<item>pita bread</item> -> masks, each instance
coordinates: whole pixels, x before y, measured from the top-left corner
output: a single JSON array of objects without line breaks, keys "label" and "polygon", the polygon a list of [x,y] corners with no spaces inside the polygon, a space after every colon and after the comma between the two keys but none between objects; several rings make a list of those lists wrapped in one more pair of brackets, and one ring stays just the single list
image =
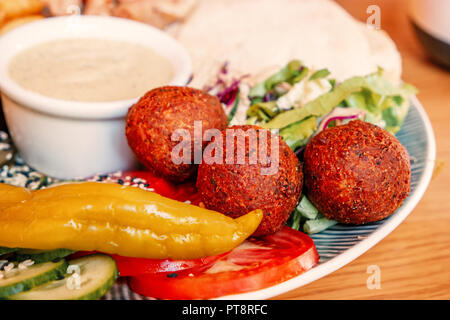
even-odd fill
[{"label": "pita bread", "polygon": [[355,75],[362,75],[376,71],[378,65],[384,67],[387,60],[388,69],[394,70],[392,74],[399,76],[399,57],[392,42],[386,40],[386,35],[364,30],[359,23],[335,2],[326,0],[203,0],[188,20],[173,33],[189,51],[193,61],[194,79],[191,85],[201,87],[210,81],[224,61],[228,61],[230,67],[243,73],[256,74],[262,70],[275,67],[279,68],[292,59],[300,59],[307,65],[316,69],[329,68],[336,79],[343,80]]},{"label": "pita bread", "polygon": [[369,44],[373,64],[382,67],[384,70],[384,76],[390,81],[395,84],[399,84],[401,78],[402,68],[402,63],[401,56],[393,41],[385,31],[369,28],[365,23],[360,23],[361,30],[365,35]]}]

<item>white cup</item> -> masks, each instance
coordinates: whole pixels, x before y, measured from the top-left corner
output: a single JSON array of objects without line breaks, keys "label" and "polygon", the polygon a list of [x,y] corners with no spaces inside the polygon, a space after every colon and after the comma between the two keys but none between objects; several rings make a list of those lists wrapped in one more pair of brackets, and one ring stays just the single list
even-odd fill
[{"label": "white cup", "polygon": [[409,15],[419,40],[432,59],[439,64],[450,68],[450,0],[410,0],[409,5]]},{"label": "white cup", "polygon": [[185,85],[191,75],[191,62],[187,51],[175,40],[163,32],[150,26],[129,20],[109,17],[87,16],[71,16],[45,19],[28,24],[11,31],[0,38],[0,87],[5,118],[12,138],[22,157],[30,166],[47,175],[62,179],[82,178],[98,174],[135,168],[137,162],[127,143],[125,135],[125,118],[128,110],[138,99],[133,99],[109,102],[80,102],[59,100],[26,90],[11,79],[8,73],[8,65],[12,58],[20,52],[37,44],[54,40],[74,38],[98,38],[131,42],[148,46],[172,63],[175,75],[168,85]]},{"label": "white cup", "polygon": [[450,44],[450,0],[410,0],[409,5],[409,14],[414,23],[425,32],[436,38],[443,42]]}]

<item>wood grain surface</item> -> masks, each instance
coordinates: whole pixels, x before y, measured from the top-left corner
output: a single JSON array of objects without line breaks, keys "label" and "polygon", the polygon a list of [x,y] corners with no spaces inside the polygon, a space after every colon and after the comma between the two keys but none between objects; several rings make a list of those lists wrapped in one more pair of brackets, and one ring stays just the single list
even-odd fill
[{"label": "wood grain surface", "polygon": [[[450,299],[450,87],[450,72],[440,68],[431,63],[416,38],[409,21],[406,0],[337,0],[345,9],[359,20],[366,21],[368,16],[366,10],[369,5],[378,5],[381,9],[381,28],[387,31],[396,43],[403,59],[403,79],[415,85],[420,91],[418,96],[429,116],[433,126],[437,144],[437,159],[446,162],[446,166],[435,176],[420,203],[401,225],[373,248],[348,265],[329,275],[310,284],[280,296],[276,299]],[[380,266],[380,289],[368,289],[367,284],[368,277],[367,268],[372,265]]]}]

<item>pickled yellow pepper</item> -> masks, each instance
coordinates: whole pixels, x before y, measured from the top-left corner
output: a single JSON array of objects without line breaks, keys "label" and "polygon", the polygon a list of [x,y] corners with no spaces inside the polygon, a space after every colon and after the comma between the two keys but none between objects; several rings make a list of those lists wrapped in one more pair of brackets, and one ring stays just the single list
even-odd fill
[{"label": "pickled yellow pepper", "polygon": [[193,259],[220,254],[235,248],[255,231],[262,219],[262,212],[258,209],[237,219],[230,218],[220,213],[163,197],[155,193],[137,188],[115,184],[87,182],[62,185],[36,191],[0,184],[0,246],[48,250],[62,248],[75,250],[98,251],[125,256],[158,259]]}]

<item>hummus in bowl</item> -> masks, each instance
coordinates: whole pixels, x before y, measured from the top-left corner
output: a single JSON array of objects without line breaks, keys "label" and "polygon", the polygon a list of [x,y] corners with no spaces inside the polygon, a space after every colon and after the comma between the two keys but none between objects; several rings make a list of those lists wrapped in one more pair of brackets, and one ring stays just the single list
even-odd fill
[{"label": "hummus in bowl", "polygon": [[13,140],[22,156],[29,165],[46,174],[61,179],[83,178],[94,174],[134,168],[136,161],[126,142],[124,120],[128,110],[146,91],[161,85],[186,85],[191,74],[191,64],[189,56],[185,49],[169,36],[157,29],[140,23],[118,18],[86,16],[74,16],[47,19],[28,24],[12,31],[0,38],[0,87],[5,117]]}]

